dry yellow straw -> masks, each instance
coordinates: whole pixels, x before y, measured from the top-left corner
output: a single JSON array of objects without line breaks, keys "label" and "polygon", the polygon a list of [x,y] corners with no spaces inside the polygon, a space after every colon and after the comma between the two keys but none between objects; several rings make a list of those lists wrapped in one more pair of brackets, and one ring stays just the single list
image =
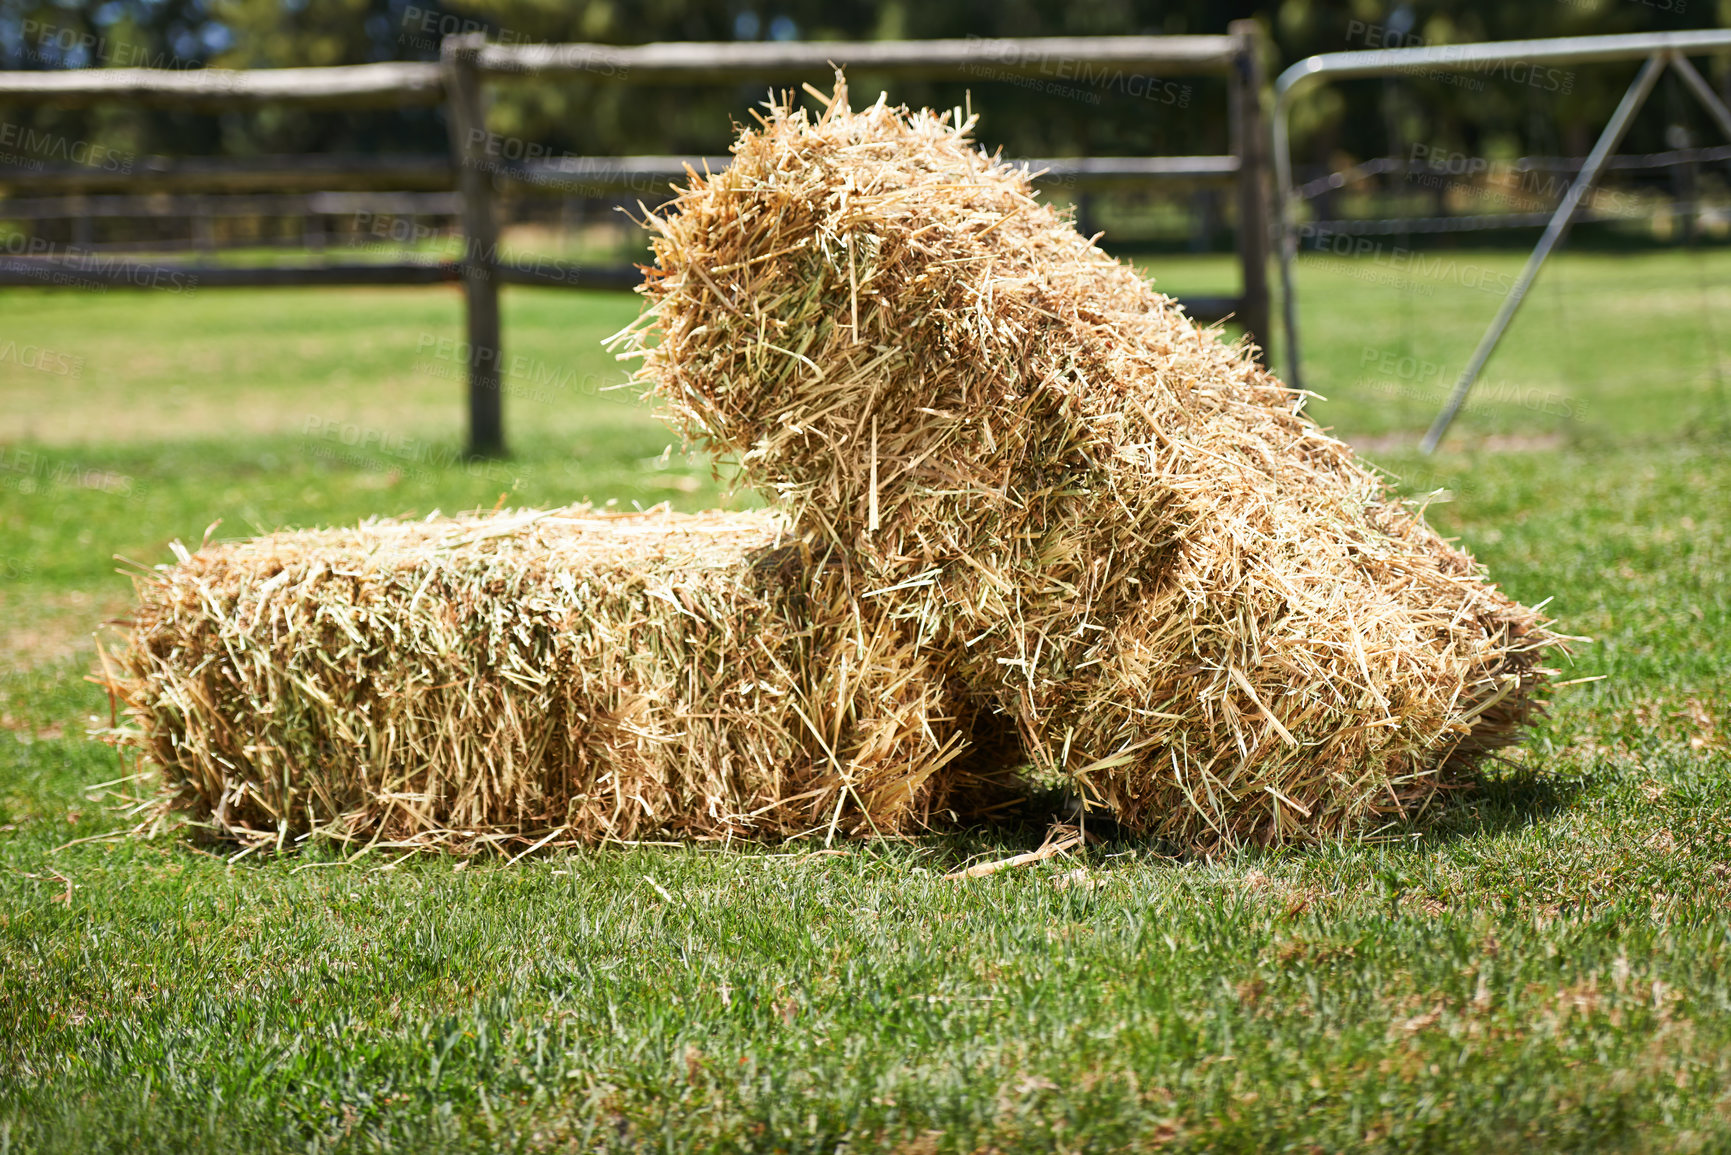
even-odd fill
[{"label": "dry yellow straw", "polygon": [[747,836],[905,834],[1003,793],[978,780],[964,758],[973,724],[969,706],[900,623],[856,595],[845,570],[813,555],[773,514],[607,514],[580,508],[294,532],[205,549],[141,579],[131,646],[119,656],[115,687],[130,706],[133,741],[163,772],[170,804],[221,835],[252,845],[291,845],[313,832],[355,846],[529,847],[610,840]]},{"label": "dry yellow straw", "polygon": [[1295,397],[1239,347],[1229,347],[1037,201],[1023,171],[987,157],[949,116],[875,106],[853,113],[840,82],[821,117],[777,106],[737,143],[729,169],[699,177],[657,215],[645,316],[617,339],[625,354],[643,357],[640,378],[693,444],[741,461],[744,481],[783,498],[799,533],[848,559],[874,608],[908,625],[937,666],[960,678],[980,710],[1014,722],[1039,779],[1064,782],[1132,829],[1199,847],[1337,836],[1418,812],[1486,752],[1515,741],[1537,707],[1541,652],[1560,639],[1392,496],[1381,477],[1293,408]]}]

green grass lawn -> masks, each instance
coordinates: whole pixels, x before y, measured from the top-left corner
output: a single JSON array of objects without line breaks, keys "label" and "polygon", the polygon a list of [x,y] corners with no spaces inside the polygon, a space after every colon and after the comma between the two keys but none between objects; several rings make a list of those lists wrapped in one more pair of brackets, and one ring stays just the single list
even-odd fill
[{"label": "green grass lawn", "polygon": [[[1308,257],[1300,272],[1314,413],[1421,491],[1451,491],[1431,512],[1519,599],[1549,603],[1566,632],[1591,635],[1567,677],[1605,679],[1559,690],[1552,720],[1423,831],[1398,841],[1178,862],[1129,842],[960,885],[940,877],[963,858],[1027,848],[1040,829],[981,830],[893,845],[605,849],[522,860],[333,859],[327,850],[235,863],[179,835],[104,839],[129,825],[104,784],[130,771],[83,731],[108,721],[108,700],[87,681],[93,629],[129,604],[113,555],[160,563],[170,540],[348,521],[370,514],[606,500],[713,506],[719,489],[616,384],[624,374],[597,342],[635,315],[628,296],[507,292],[509,461],[470,466],[460,460],[459,300],[452,290],[0,293],[0,724],[0,1151],[600,1149],[969,1152],[1137,1150],[1721,1150],[1731,1147],[1731,580],[1731,419],[1723,380],[1731,359],[1731,254],[1563,255],[1545,275],[1445,453],[1423,460],[1409,451],[1498,300],[1466,282],[1519,268],[1520,254],[1494,253],[1390,280],[1374,262]],[[1186,256],[1142,262],[1172,292],[1230,290],[1231,262]],[[46,369],[3,354],[7,340],[57,352]]]}]

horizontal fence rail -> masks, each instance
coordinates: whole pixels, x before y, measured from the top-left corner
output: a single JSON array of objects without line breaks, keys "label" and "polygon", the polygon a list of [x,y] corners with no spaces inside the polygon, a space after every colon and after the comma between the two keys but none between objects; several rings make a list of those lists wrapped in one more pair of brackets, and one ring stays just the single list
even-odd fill
[{"label": "horizontal fence rail", "polygon": [[624,83],[712,82],[734,80],[743,75],[766,78],[808,76],[834,67],[929,78],[984,78],[988,71],[1010,76],[1048,75],[1055,79],[1080,79],[1090,70],[1159,68],[1169,74],[1225,73],[1241,51],[1237,37],[1200,35],[998,39],[984,38],[865,42],[676,42],[626,46],[583,44],[486,44],[474,59],[477,70],[493,76],[542,76],[581,74],[586,78]]},{"label": "horizontal fence rail", "polygon": [[389,62],[346,66],[247,70],[191,69],[99,68],[56,71],[0,72],[0,101],[20,98],[63,106],[84,106],[120,100],[161,107],[223,108],[236,103],[290,102],[302,107],[343,109],[440,104],[445,98],[443,79],[437,63]]},{"label": "horizontal fence rail", "polygon": [[[1414,175],[1458,178],[1482,175],[1522,175],[1532,173],[1574,173],[1584,168],[1587,157],[1532,156],[1497,163],[1494,172],[1488,167],[1480,172],[1464,172],[1426,162],[1396,157],[1375,158],[1341,171],[1332,172],[1294,187],[1291,195],[1300,200],[1313,199],[1357,182],[1381,175]],[[1668,150],[1658,153],[1612,156],[1603,165],[1604,171],[1638,171],[1731,161],[1731,145]]]},{"label": "horizontal fence rail", "polygon": [[[1378,218],[1326,218],[1300,227],[1299,236],[1304,239],[1362,236],[1438,235],[1488,231],[1526,229],[1546,226],[1554,215],[1554,208],[1536,211],[1442,216]],[[1627,219],[1616,214],[1579,210],[1573,218],[1575,223],[1598,223]]]},{"label": "horizontal fence rail", "polygon": [[[464,262],[446,260],[312,263],[286,262],[269,265],[224,265],[199,262],[143,261],[113,254],[80,251],[72,255],[47,258],[0,256],[0,287],[164,288],[189,294],[203,288],[416,285],[455,283],[462,279]],[[635,268],[600,268],[557,261],[498,258],[491,265],[499,283],[546,287],[617,290],[633,288],[642,277]]]},{"label": "horizontal fence rail", "polygon": [[[487,44],[476,57],[476,68],[487,75],[532,77],[580,73],[585,79],[629,83],[708,82],[732,80],[744,74],[764,77],[809,75],[836,66],[874,72],[941,78],[989,79],[983,69],[1010,77],[1049,75],[1056,79],[1091,79],[1108,69],[1160,68],[1169,74],[1225,73],[1240,50],[1234,36],[1127,36],[860,42],[674,42],[627,46],[587,44]],[[446,99],[446,77],[437,63],[386,62],[360,65],[253,70],[112,68],[0,73],[0,101],[15,97],[72,106],[126,99],[150,105],[219,107],[227,101],[292,102],[304,107],[354,107],[439,104]]]},{"label": "horizontal fence rail", "polygon": [[[107,250],[75,249],[62,256],[0,256],[0,287],[170,288],[187,294],[204,288],[423,285],[461,282],[464,263],[456,260],[348,262],[281,262],[268,265],[229,265],[200,261],[140,260]],[[554,288],[629,290],[641,282],[641,273],[635,266],[595,266],[555,260],[497,257],[489,264],[498,283]],[[1199,321],[1212,324],[1235,315],[1242,302],[1235,296],[1189,296],[1182,301],[1187,312]]]},{"label": "horizontal fence rail", "polygon": [[[108,169],[64,164],[38,166],[0,165],[0,190],[69,196],[121,192],[137,195],[174,192],[201,193],[381,191],[454,191],[457,173],[449,158],[442,156],[373,157],[312,154],[305,156],[244,159],[144,157]],[[488,162],[482,166],[499,176],[533,186],[606,190],[659,191],[685,179],[687,165],[695,172],[718,172],[732,162],[729,156],[670,155],[666,156],[569,156],[543,160]],[[1235,155],[1205,156],[1043,158],[1012,158],[1009,162],[1028,171],[1035,184],[1047,186],[1101,186],[1163,180],[1221,181],[1236,177],[1242,164]],[[9,212],[21,201],[14,193],[5,203]]]},{"label": "horizontal fence rail", "polygon": [[455,192],[318,192],[295,194],[202,194],[166,193],[6,199],[3,203],[4,216],[16,220],[113,219],[280,216],[345,216],[367,214],[402,216],[436,216],[457,214],[461,204]]},{"label": "horizontal fence rail", "polygon": [[261,265],[239,266],[146,261],[105,253],[74,252],[69,255],[50,258],[0,257],[0,286],[18,287],[117,288],[156,288],[188,294],[204,288],[245,287],[416,285],[447,283],[457,280],[457,265],[453,262],[401,262]]},{"label": "horizontal fence rail", "polygon": [[[557,192],[627,191],[636,193],[665,192],[675,183],[684,183],[689,172],[716,174],[732,163],[728,156],[640,156],[632,157],[572,157],[485,165],[494,174],[535,188]],[[1008,162],[1027,171],[1035,186],[1088,188],[1169,180],[1212,181],[1230,180],[1241,171],[1240,158],[1229,156],[1044,158],[1013,158]]]},{"label": "horizontal fence rail", "polygon": [[0,164],[0,189],[10,194],[71,194],[109,192],[219,192],[450,191],[457,183],[452,162],[448,156],[364,156],[340,154],[238,158],[170,158],[155,156],[112,158],[105,167],[66,164]]}]

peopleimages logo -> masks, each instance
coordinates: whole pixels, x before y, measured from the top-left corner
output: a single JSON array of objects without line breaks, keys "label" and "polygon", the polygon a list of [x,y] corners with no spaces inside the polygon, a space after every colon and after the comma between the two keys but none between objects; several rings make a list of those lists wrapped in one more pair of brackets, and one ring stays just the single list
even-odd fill
[{"label": "peopleimages logo", "polygon": [[400,433],[309,413],[303,425],[302,436],[304,450],[307,455],[363,469],[398,468],[404,475],[424,479],[432,476],[435,471],[459,469],[471,477],[509,486],[523,468],[468,454],[452,446],[437,444]]},{"label": "peopleimages logo", "polygon": [[1437,44],[1421,35],[1354,18],[1348,21],[1345,39],[1372,49],[1429,47],[1434,50],[1436,67],[1402,74],[1478,91],[1484,89],[1483,78],[1504,80],[1523,86],[1564,95],[1572,94],[1575,78],[1574,71],[1546,66],[1523,60],[1466,61],[1463,56],[1473,45]]},{"label": "peopleimages logo", "polygon": [[578,369],[519,354],[504,357],[499,350],[476,346],[467,341],[423,332],[417,342],[416,353],[423,360],[418,370],[426,375],[461,381],[468,380],[474,371],[488,369],[499,374],[499,389],[509,396],[549,403],[573,394],[611,398],[618,392],[617,401],[623,404],[633,403],[627,392],[606,388],[601,378]]},{"label": "peopleimages logo", "polygon": [[[1574,183],[1574,175],[1564,172],[1544,172],[1539,169],[1416,142],[1410,148],[1406,180],[1421,187],[1478,189],[1483,182],[1496,182],[1501,185],[1501,201],[1515,203],[1522,199],[1554,203],[1560,201]],[[1584,205],[1591,210],[1624,212],[1639,206],[1637,200],[1627,193],[1595,184],[1587,193]]]},{"label": "peopleimages logo", "polygon": [[[413,5],[404,8],[398,41],[405,46],[422,50],[437,51],[445,37],[483,33],[492,45],[523,45],[543,43],[536,38],[511,28]],[[580,69],[599,76],[621,78],[630,72],[627,67],[605,58],[589,59]]]},{"label": "peopleimages logo", "polygon": [[39,345],[6,340],[0,342],[0,364],[15,364],[21,367],[51,374],[75,377],[81,376],[85,360],[80,356]]},{"label": "peopleimages logo", "polygon": [[73,461],[60,460],[32,451],[0,445],[0,488],[10,489],[25,495],[31,495],[55,487],[73,488],[98,491],[128,498],[144,496],[145,488],[132,477]]},{"label": "peopleimages logo", "polygon": [[152,52],[144,45],[124,40],[113,42],[95,33],[34,19],[24,19],[19,26],[23,43],[23,56],[29,62],[64,68],[71,62],[116,67],[131,67],[181,71],[203,71],[207,67],[202,61],[185,58],[168,52]]},{"label": "peopleimages logo", "polygon": [[582,156],[523,138],[498,134],[481,129],[470,129],[463,164],[481,173],[509,174],[519,165],[558,165],[557,169],[545,168],[534,177],[537,188],[591,196],[626,193],[645,195],[666,194],[670,180],[667,175],[635,170],[615,158]]},{"label": "peopleimages logo", "polygon": [[1470,261],[1463,261],[1448,253],[1432,254],[1400,246],[1388,245],[1364,235],[1332,230],[1325,225],[1303,224],[1296,230],[1302,246],[1315,252],[1345,258],[1370,269],[1385,269],[1390,273],[1417,281],[1454,284],[1469,290],[1506,295],[1517,279],[1514,272]]},{"label": "peopleimages logo", "polygon": [[[1354,383],[1356,387],[1370,390],[1382,395],[1429,403],[1441,403],[1459,372],[1443,363],[1365,344],[1361,347],[1360,362],[1361,375]],[[1502,381],[1480,380],[1463,408],[1469,413],[1490,411],[1494,406],[1513,407],[1572,420],[1585,420],[1584,402],[1557,389]]]},{"label": "peopleimages logo", "polygon": [[0,120],[0,150],[17,150],[18,159],[56,160],[80,166],[100,168],[104,171],[128,174],[132,173],[135,157],[133,153],[114,149],[98,143],[66,137],[56,133]]},{"label": "peopleimages logo", "polygon": [[30,259],[29,265],[14,266],[12,272],[29,271],[41,284],[72,285],[100,291],[113,284],[190,294],[198,288],[198,274],[180,268],[146,263],[120,255],[105,253],[77,246],[62,246],[52,240],[15,233],[0,237],[0,257],[21,257]]},{"label": "peopleimages logo", "polygon": [[519,44],[532,42],[530,38],[503,26],[496,27],[480,21],[409,4],[404,10],[402,18],[403,35],[398,38],[416,47],[435,48],[445,36],[485,33],[490,42],[497,44]]},{"label": "peopleimages logo", "polygon": [[1176,107],[1189,107],[1192,95],[1192,86],[1069,56],[1033,50],[1015,40],[983,37],[971,34],[967,38],[973,55],[980,57],[979,63],[970,63],[963,71],[973,78],[1003,82],[1097,104],[1102,91],[1112,91],[1138,99]]}]

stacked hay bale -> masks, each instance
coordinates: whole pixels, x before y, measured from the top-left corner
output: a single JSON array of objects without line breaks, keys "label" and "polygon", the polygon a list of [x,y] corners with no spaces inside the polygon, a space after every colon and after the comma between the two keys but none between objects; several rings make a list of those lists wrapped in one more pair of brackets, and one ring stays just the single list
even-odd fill
[{"label": "stacked hay bale", "polygon": [[641,378],[696,447],[739,460],[744,481],[781,496],[798,531],[846,556],[880,610],[907,623],[938,663],[964,680],[978,707],[1015,719],[1038,777],[1066,783],[1131,829],[1199,846],[1337,836],[1418,811],[1486,752],[1514,741],[1534,712],[1541,651],[1559,640],[1391,494],[1381,477],[1295,410],[1294,396],[1255,364],[1247,347],[1229,347],[1036,200],[1024,172],[986,157],[950,117],[875,106],[854,114],[840,84],[822,117],[779,107],[737,143],[729,169],[699,178],[657,215],[645,316],[618,338],[627,355],[643,356]]},{"label": "stacked hay bale", "polygon": [[289,532],[202,550],[139,580],[140,609],[113,677],[135,720],[134,741],[162,771],[173,806],[225,837],[279,847],[315,833],[353,845],[511,847],[618,839],[901,833],[924,829],[937,812],[993,793],[961,760],[971,722],[968,703],[905,628],[859,598],[847,571],[816,557],[772,514],[613,514],[577,509],[366,524],[356,529]]}]

